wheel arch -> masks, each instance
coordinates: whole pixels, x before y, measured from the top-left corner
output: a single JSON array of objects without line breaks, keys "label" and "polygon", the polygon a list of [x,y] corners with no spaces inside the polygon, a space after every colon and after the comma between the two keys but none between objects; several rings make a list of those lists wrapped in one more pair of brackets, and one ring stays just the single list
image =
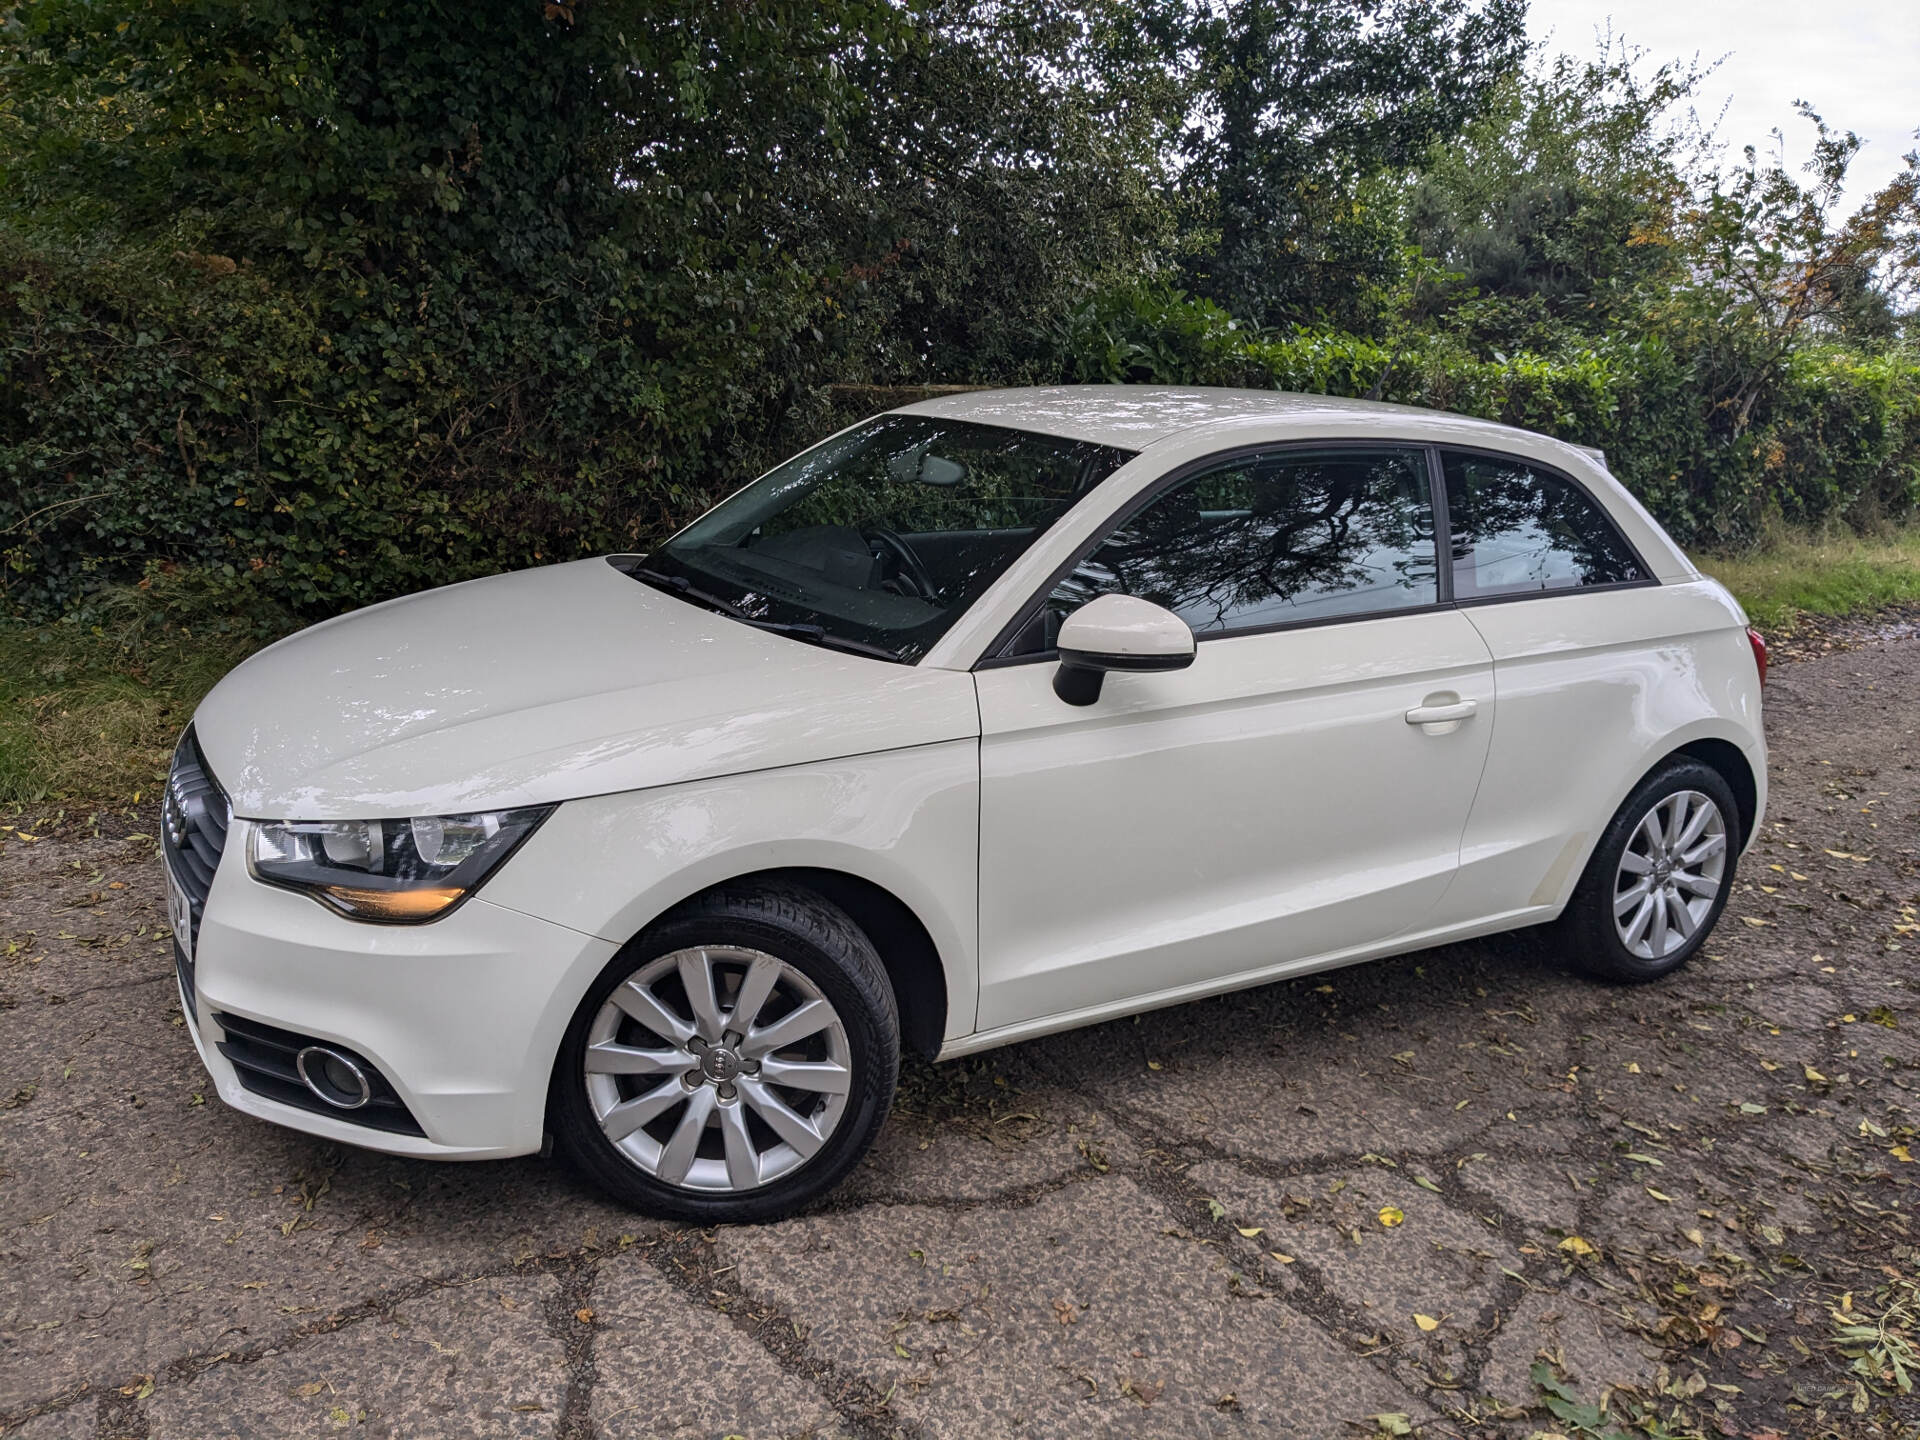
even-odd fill
[{"label": "wheel arch", "polygon": [[1735,853],[1743,853],[1752,839],[1758,823],[1759,788],[1755,773],[1745,753],[1730,741],[1715,737],[1706,737],[1690,741],[1672,750],[1644,772],[1641,779],[1680,755],[1697,760],[1720,775],[1732,791],[1739,810],[1736,818],[1740,840]]},{"label": "wheel arch", "polygon": [[1552,915],[1563,911],[1593,861],[1601,836],[1619,809],[1647,779],[1678,756],[1696,760],[1720,774],[1734,794],[1739,813],[1735,818],[1739,841],[1735,854],[1744,854],[1757,829],[1764,806],[1765,791],[1748,750],[1719,727],[1677,732],[1652,749],[1611,798],[1611,803],[1590,832],[1585,833],[1575,853],[1577,860],[1560,871],[1559,885],[1540,901],[1553,904]]},{"label": "wheel arch", "polygon": [[928,927],[908,904],[878,882],[847,871],[820,867],[788,866],[742,872],[708,884],[687,895],[649,921],[634,935],[631,945],[667,917],[717,890],[769,884],[804,888],[847,913],[873,943],[891,983],[900,1020],[902,1047],[931,1059],[943,1045],[949,1003],[947,970]]}]

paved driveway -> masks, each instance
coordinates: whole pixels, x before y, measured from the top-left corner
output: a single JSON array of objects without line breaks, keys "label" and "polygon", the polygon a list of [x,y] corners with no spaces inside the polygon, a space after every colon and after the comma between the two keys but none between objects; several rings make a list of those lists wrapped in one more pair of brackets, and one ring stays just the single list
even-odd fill
[{"label": "paved driveway", "polygon": [[614,1210],[550,1162],[421,1165],[327,1145],[235,1115],[211,1096],[176,1007],[151,841],[0,835],[0,1429],[29,1437],[958,1436],[1319,1436],[1598,1433],[1570,1407],[1607,1400],[1615,1420],[1660,1415],[1675,1433],[1895,1435],[1920,1412],[1870,1358],[1853,1375],[1830,1312],[1878,1320],[1916,1289],[1914,1088],[1920,1069],[1913,957],[1920,952],[1920,643],[1906,638],[1780,668],[1768,693],[1777,787],[1769,826],[1710,953],[1672,983],[1627,991],[1568,976],[1539,941],[1463,946],[1189,1006],[909,1074],[873,1160],[824,1210],[780,1225],[698,1233]]}]

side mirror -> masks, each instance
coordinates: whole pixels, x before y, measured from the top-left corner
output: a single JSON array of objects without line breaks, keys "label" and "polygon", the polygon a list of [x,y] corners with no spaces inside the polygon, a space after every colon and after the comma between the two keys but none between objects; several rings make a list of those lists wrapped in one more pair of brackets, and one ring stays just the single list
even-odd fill
[{"label": "side mirror", "polygon": [[1100,697],[1105,673],[1112,671],[1168,671],[1189,667],[1195,658],[1195,638],[1189,626],[1170,610],[1140,598],[1111,593],[1097,598],[1070,614],[1062,624],[1056,641],[1060,663],[1052,684],[1056,694],[1067,703],[1078,706],[1092,705]]}]

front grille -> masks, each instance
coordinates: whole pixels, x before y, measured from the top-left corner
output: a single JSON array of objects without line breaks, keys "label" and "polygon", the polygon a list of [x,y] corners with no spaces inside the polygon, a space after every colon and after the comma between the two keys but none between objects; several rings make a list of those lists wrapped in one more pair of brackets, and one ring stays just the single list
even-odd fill
[{"label": "front grille", "polygon": [[[251,1092],[294,1107],[387,1132],[424,1137],[425,1133],[388,1081],[373,1064],[347,1048],[248,1019],[216,1012],[213,1017],[225,1033],[217,1048],[232,1063],[242,1086]],[[341,1053],[358,1065],[369,1080],[370,1098],[365,1106],[349,1110],[330,1105],[310,1091],[301,1079],[295,1062],[299,1051],[311,1045],[322,1045]]]},{"label": "front grille", "polygon": [[[163,798],[160,834],[164,861],[188,903],[190,944],[196,948],[207,897],[222,854],[231,822],[230,802],[209,770],[190,726],[176,749]],[[193,961],[175,939],[176,970],[189,1021],[197,1021],[197,1002]]]},{"label": "front grille", "polygon": [[228,797],[216,782],[199,749],[194,733],[190,727],[176,749],[163,800],[161,833],[163,853],[175,879],[189,899],[191,910],[191,934],[196,943],[205,903],[225,845],[232,817]]}]

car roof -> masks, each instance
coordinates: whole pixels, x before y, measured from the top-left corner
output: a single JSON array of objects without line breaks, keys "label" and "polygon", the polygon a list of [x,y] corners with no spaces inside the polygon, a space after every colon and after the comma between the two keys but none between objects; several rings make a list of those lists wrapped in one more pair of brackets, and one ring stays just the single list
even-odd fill
[{"label": "car roof", "polygon": [[1209,387],[1166,387],[1100,384],[980,390],[946,395],[901,407],[897,412],[1000,426],[1138,450],[1177,434],[1204,428],[1236,427],[1249,421],[1265,421],[1282,430],[1307,432],[1330,423],[1349,425],[1366,417],[1396,422],[1396,428],[1432,425],[1435,439],[1469,441],[1477,434],[1489,443],[1532,434],[1512,427],[1437,410],[1315,394]]}]

